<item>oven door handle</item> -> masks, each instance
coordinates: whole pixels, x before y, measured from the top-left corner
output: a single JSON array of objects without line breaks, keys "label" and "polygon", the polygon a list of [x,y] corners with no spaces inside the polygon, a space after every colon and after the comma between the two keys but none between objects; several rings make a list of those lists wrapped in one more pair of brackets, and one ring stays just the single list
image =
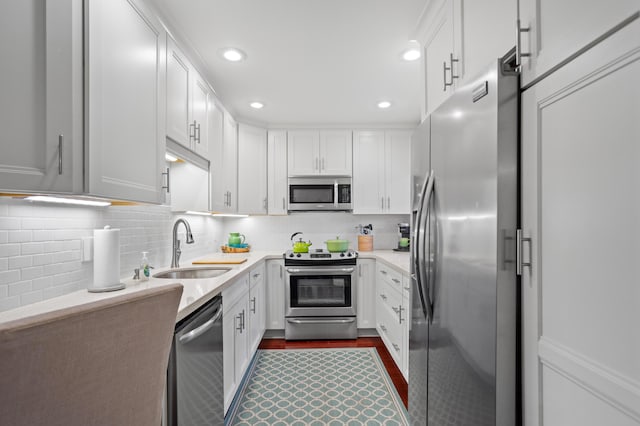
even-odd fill
[{"label": "oven door handle", "polygon": [[350,268],[292,268],[286,268],[287,272],[291,274],[297,274],[304,273],[302,274],[311,273],[353,273],[356,269],[352,267]]},{"label": "oven door handle", "polygon": [[294,319],[288,318],[287,321],[288,323],[297,324],[325,324],[329,323],[336,324],[342,324],[353,323],[355,320],[355,318],[341,319]]}]

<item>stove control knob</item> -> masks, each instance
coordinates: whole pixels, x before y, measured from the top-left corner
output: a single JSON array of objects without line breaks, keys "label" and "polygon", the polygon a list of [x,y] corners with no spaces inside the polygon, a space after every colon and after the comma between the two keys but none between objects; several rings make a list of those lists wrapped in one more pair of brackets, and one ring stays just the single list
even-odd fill
[{"label": "stove control knob", "polygon": [[301,257],[301,254],[299,253],[295,256],[299,258]]},{"label": "stove control knob", "polygon": [[344,257],[346,255],[344,253],[340,253],[340,257]]},{"label": "stove control knob", "polygon": [[352,253],[348,253],[347,256],[347,257],[351,257],[352,255]]},{"label": "stove control knob", "polygon": [[289,257],[294,257],[294,254],[292,253],[290,253]]}]

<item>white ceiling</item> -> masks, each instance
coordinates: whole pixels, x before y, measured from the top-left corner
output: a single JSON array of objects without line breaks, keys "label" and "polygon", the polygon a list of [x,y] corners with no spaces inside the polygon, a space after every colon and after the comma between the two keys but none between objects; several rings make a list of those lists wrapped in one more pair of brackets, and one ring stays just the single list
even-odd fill
[{"label": "white ceiling", "polygon": [[[178,34],[197,51],[205,68],[204,72],[224,105],[237,119],[275,127],[289,125],[418,124],[420,117],[419,79],[421,61],[405,62],[400,58],[428,0],[151,0]],[[220,48],[235,46],[247,53],[247,60],[231,64],[220,57]],[[393,106],[385,111],[375,107],[379,100],[390,100]],[[248,106],[254,99],[265,103],[263,110],[254,110]]]}]

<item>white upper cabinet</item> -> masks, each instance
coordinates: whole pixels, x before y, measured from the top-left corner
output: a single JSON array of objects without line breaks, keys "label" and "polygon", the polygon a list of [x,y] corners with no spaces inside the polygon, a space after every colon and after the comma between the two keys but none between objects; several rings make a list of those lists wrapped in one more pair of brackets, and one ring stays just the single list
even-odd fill
[{"label": "white upper cabinet", "polygon": [[522,85],[525,86],[557,65],[611,30],[637,17],[640,10],[638,0],[618,0],[611,2],[589,2],[587,6],[583,1],[577,0],[556,1],[552,0],[519,0],[519,18],[522,31],[520,35],[522,53],[530,55],[522,57]]},{"label": "white upper cabinet", "polygon": [[265,129],[260,128],[240,123],[238,127],[238,213],[245,214],[267,214],[267,133]]},{"label": "white upper cabinet", "polygon": [[268,131],[267,160],[267,177],[268,215],[287,215],[287,209],[287,134],[285,130]]},{"label": "white upper cabinet", "polygon": [[410,164],[411,130],[391,130],[389,131],[354,131],[353,168],[353,214],[408,214],[410,209]]},{"label": "white upper cabinet", "polygon": [[423,50],[425,81],[425,97],[423,117],[432,112],[445,100],[450,96],[457,82],[462,64],[459,59],[459,53],[455,47],[455,34],[456,24],[454,24],[454,0],[445,0],[430,22],[429,31],[423,38]]},{"label": "white upper cabinet", "polygon": [[352,136],[351,131],[341,130],[328,130],[324,131],[310,130],[296,130],[288,132],[288,176],[328,175],[335,176],[352,176]]},{"label": "white upper cabinet", "polygon": [[226,201],[227,199],[225,192],[226,191],[223,170],[224,127],[224,112],[218,104],[212,103],[208,116],[208,130],[210,143],[209,146],[210,166],[209,171],[210,183],[209,185],[211,190],[209,210],[221,212],[227,209]]},{"label": "white upper cabinet", "polygon": [[[214,124],[212,128],[214,134],[213,139],[211,159],[211,183],[212,191],[210,203],[211,203],[211,210],[216,212],[233,213],[237,212],[238,194],[237,188],[238,182],[237,170],[238,164],[238,126],[236,121],[228,113],[224,112],[222,118],[217,115],[213,118]],[[222,119],[222,138],[218,143],[219,133],[217,126],[218,118]]]},{"label": "white upper cabinet", "polygon": [[196,152],[207,159],[209,155],[208,118],[208,111],[213,101],[213,93],[207,82],[196,70],[171,37],[167,36],[167,72],[166,133],[169,138]]},{"label": "white upper cabinet", "polygon": [[0,190],[71,192],[82,192],[82,101],[83,86],[82,71],[82,2],[78,0],[67,0],[52,2],[41,0],[10,1],[0,4],[0,51],[2,55],[0,62],[0,126],[2,133],[0,145]]},{"label": "white upper cabinet", "polygon": [[385,162],[384,158],[385,146],[385,138],[384,131],[355,131],[353,135],[353,155],[354,159],[353,164],[353,213],[358,214],[375,214],[380,213],[384,210],[383,203],[385,192],[385,175],[384,170]]},{"label": "white upper cabinet", "polygon": [[167,80],[166,105],[166,128],[167,136],[177,142],[189,148],[191,141],[190,134],[190,116],[189,111],[191,103],[190,90],[190,84],[192,69],[187,58],[178,47],[175,42],[171,37],[167,36],[167,71],[166,76]]},{"label": "white upper cabinet", "polygon": [[428,4],[426,12],[418,25],[417,36],[423,47],[424,99],[422,106],[422,118],[432,112],[443,102],[468,78],[472,79],[492,61],[507,54],[515,45],[516,3],[511,0],[493,0],[482,2],[467,0],[434,0]]},{"label": "white upper cabinet", "polygon": [[154,203],[161,203],[164,198],[162,186],[163,182],[165,143],[165,45],[164,32],[159,22],[150,14],[141,9],[142,3],[122,0],[88,2],[85,6],[86,11],[85,44],[88,54],[85,61],[86,113],[87,133],[86,154],[89,160],[88,192],[97,196]]},{"label": "white upper cabinet", "polygon": [[352,132],[341,130],[328,130],[320,132],[319,159],[320,157],[320,174],[336,176],[340,175],[351,176],[352,172]]}]

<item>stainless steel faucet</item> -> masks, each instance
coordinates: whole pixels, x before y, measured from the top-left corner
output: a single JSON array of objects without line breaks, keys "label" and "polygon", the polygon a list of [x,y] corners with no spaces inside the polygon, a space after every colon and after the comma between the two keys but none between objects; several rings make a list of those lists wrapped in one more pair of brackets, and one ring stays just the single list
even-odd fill
[{"label": "stainless steel faucet", "polygon": [[184,219],[180,218],[175,223],[173,227],[173,244],[172,257],[171,268],[179,268],[179,260],[181,253],[180,245],[180,241],[177,236],[177,230],[180,223],[184,224],[186,231],[186,243],[190,244],[194,243],[193,235],[192,234],[189,223]]}]

